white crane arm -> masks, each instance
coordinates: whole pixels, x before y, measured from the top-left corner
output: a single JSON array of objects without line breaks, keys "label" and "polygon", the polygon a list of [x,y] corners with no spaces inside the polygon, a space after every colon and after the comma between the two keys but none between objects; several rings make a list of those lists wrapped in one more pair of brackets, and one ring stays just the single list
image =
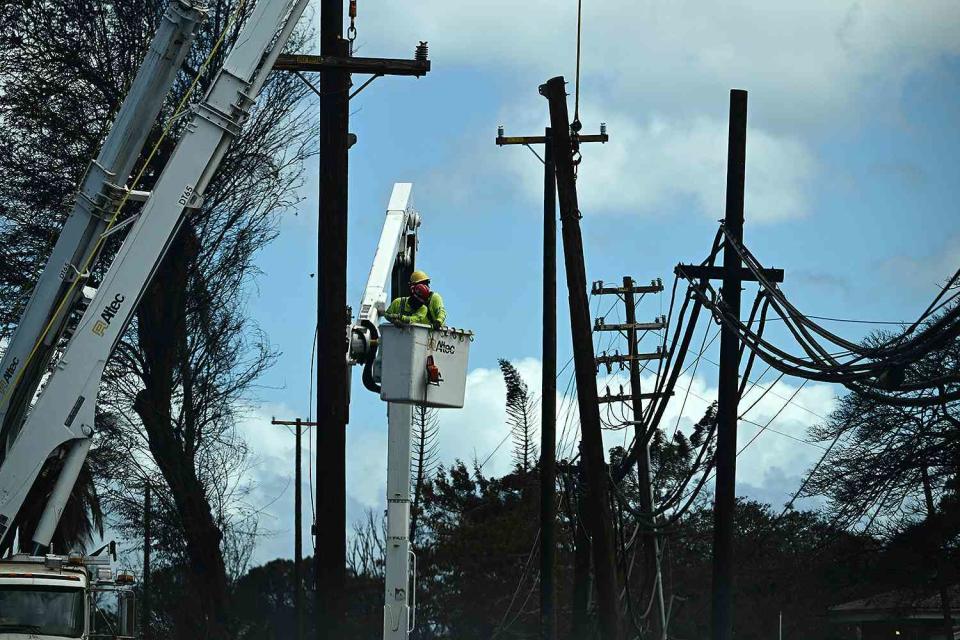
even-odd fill
[{"label": "white crane arm", "polygon": [[420,217],[412,207],[411,191],[413,185],[409,183],[395,183],[390,198],[383,227],[363,294],[351,337],[350,364],[362,362],[369,352],[371,333],[379,322],[387,306],[388,287],[396,263],[412,264],[413,257],[408,250],[407,237],[415,233],[420,224]]},{"label": "white crane arm", "polygon": [[68,319],[82,293],[83,286],[73,286],[76,279],[87,277],[80,273],[91,260],[140,152],[189,49],[197,26],[206,15],[199,4],[190,0],[173,0],[167,8],[140,68],[96,159],[89,165],[79,187],[70,213],[0,363],[0,464],[19,431],[24,417],[50,362]]},{"label": "white crane arm", "polygon": [[95,404],[104,366],[182,221],[185,209],[198,206],[205,188],[231,143],[243,124],[256,97],[309,0],[260,0],[236,39],[236,44],[202,103],[196,106],[190,121],[140,214],[113,260],[96,295],[82,317],[77,328],[0,471],[0,544],[10,533],[8,529],[46,459],[55,448],[71,442],[70,464],[65,464],[44,516],[45,527],[39,527],[34,536],[35,549],[46,548],[80,467],[72,456],[83,456],[94,431]]}]

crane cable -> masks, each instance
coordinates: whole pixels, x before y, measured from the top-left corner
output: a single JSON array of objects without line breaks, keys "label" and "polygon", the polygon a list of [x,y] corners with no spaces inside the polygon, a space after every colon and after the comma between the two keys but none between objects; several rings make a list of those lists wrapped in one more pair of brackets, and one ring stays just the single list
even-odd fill
[{"label": "crane cable", "polygon": [[579,117],[580,79],[581,55],[582,17],[582,0],[578,0],[577,5],[577,26],[576,49],[575,95],[575,101],[574,118],[570,126],[571,147],[573,151],[572,158],[574,169],[574,175],[576,176],[577,168],[582,160],[580,149],[579,133],[583,127]]},{"label": "crane cable", "polygon": [[10,391],[18,386],[24,373],[47,337],[56,321],[73,297],[79,283],[87,277],[83,274],[89,274],[89,269],[98,257],[109,231],[115,226],[121,211],[140,182],[174,125],[188,108],[187,103],[198,85],[201,78],[224,42],[228,31],[237,20],[247,4],[247,0],[242,0],[229,17],[207,57],[198,69],[180,102],[163,128],[159,137],[142,164],[131,185],[124,193],[114,210],[107,225],[95,244],[93,250],[86,259],[81,269],[75,270],[77,274],[68,287],[17,374],[12,383],[0,391],[0,398],[5,397]]},{"label": "crane cable", "polygon": [[581,57],[582,14],[582,0],[578,0],[577,13],[577,32],[576,55],[575,97],[575,103],[574,118],[571,127],[574,133],[578,133],[583,128],[579,118],[580,77]]}]

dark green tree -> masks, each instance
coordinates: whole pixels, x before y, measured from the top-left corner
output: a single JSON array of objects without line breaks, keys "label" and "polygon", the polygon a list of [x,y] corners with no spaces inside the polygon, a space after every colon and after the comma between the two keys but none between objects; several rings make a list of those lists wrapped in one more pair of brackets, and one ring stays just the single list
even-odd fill
[{"label": "dark green tree", "polygon": [[500,358],[499,363],[506,387],[506,402],[507,424],[510,429],[513,442],[513,456],[515,465],[521,470],[528,470],[534,465],[538,455],[535,441],[536,421],[535,412],[536,406],[528,387],[519,372],[511,362]]}]

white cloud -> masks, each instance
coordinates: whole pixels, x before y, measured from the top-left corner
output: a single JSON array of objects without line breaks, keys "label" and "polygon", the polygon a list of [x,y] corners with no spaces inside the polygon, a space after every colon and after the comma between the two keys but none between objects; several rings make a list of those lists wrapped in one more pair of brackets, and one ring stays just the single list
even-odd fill
[{"label": "white cloud", "polygon": [[[271,416],[295,415],[284,405],[265,405],[245,418],[239,428],[258,460],[249,479],[257,486],[250,503],[262,505],[261,523],[267,534],[258,542],[254,562],[292,555],[292,520],[294,437],[289,431],[269,425]],[[476,368],[468,375],[465,408],[440,411],[439,460],[448,465],[458,458],[469,464],[485,460],[484,474],[496,477],[510,471],[512,446],[505,420],[505,386],[499,369]],[[738,492],[780,505],[798,485],[804,473],[819,456],[822,451],[770,430],[761,436],[738,458]],[[741,411],[760,399],[745,417],[762,425],[775,416],[771,429],[803,440],[808,427],[830,412],[835,402],[834,390],[829,385],[807,384],[784,410],[780,411],[797,387],[780,380],[764,395],[760,387],[755,388],[742,400]],[[386,428],[370,428],[352,423],[348,432],[348,517],[352,520],[361,517],[365,508],[384,508],[386,469]],[[670,434],[676,425],[686,433],[701,418],[717,390],[700,375],[692,380],[686,374],[678,379],[676,395],[669,404],[660,426]],[[570,457],[575,451],[577,410],[575,395],[564,397],[558,389],[558,440],[563,448],[557,455]],[[540,361],[532,357],[513,361],[534,395],[538,395],[542,370]],[[307,483],[308,446],[304,443],[305,548],[309,549],[309,491]],[[628,382],[620,375],[599,380],[601,394],[608,385],[613,393]],[[738,446],[744,447],[757,431],[757,427],[741,421]],[[605,431],[605,446],[623,445],[627,431]],[[653,388],[653,379],[645,376],[643,383],[645,390]],[[606,420],[615,421],[614,414],[603,413]],[[691,394],[682,402],[689,385]]]},{"label": "white cloud", "polygon": [[[585,150],[581,199],[583,211],[651,214],[671,204],[692,202],[701,213],[717,219],[722,215],[726,160],[727,91],[734,86],[751,90],[750,133],[748,139],[747,214],[751,220],[774,221],[799,217],[809,212],[805,195],[817,167],[811,148],[833,129],[854,124],[863,109],[875,110],[867,97],[883,90],[896,97],[906,77],[960,51],[960,7],[950,0],[907,3],[896,0],[853,2],[819,0],[803,3],[734,1],[722,2],[612,0],[584,5],[583,66],[584,121],[591,132],[602,119],[610,124],[612,142],[601,149]],[[383,3],[360,16],[361,40],[378,50],[401,56],[419,39],[430,40],[435,76],[468,68],[488,69],[510,85],[530,88],[513,94],[500,119],[516,134],[539,130],[546,120],[546,102],[535,93],[536,85],[557,74],[573,80],[576,3],[491,1],[453,4],[436,0],[421,0],[414,3]],[[539,202],[538,166],[520,153],[498,154],[458,145],[472,169],[458,170],[463,161],[444,159],[439,182],[457,186],[457,191],[481,191],[484,180],[476,175],[478,164],[523,177],[524,193]]]},{"label": "white cloud", "polygon": [[[810,122],[848,105],[865,82],[880,74],[895,82],[943,54],[960,52],[960,10],[953,0],[844,2],[818,0],[802,3],[736,1],[732,2],[613,0],[603,3],[584,3],[582,76],[599,91],[690,104],[715,91],[741,85],[777,99],[768,106],[783,117]],[[367,10],[358,18],[362,43],[400,55],[421,39],[430,41],[435,74],[458,65],[487,67],[529,78],[531,89],[551,75],[573,73],[576,18],[576,4],[536,0],[520,3],[507,0],[452,3],[439,0],[420,0],[414,3],[387,2]]]},{"label": "white cloud", "polygon": [[[655,116],[642,124],[627,116],[614,114],[609,120],[612,140],[603,146],[585,144],[579,192],[581,209],[584,213],[627,212],[655,215],[678,198],[692,200],[703,214],[713,219],[722,218],[725,199],[727,152],[727,124],[704,116],[682,121]],[[753,222],[767,222],[799,217],[808,213],[805,192],[814,173],[815,162],[803,144],[794,138],[751,128],[748,132],[747,174],[745,203],[746,217]],[[510,154],[508,158],[513,174],[531,200],[542,198],[542,180],[536,180],[540,167],[522,154]]]},{"label": "white cloud", "polygon": [[[500,369],[477,368],[468,373],[465,408],[458,410],[444,410],[440,412],[439,456],[441,461],[446,464],[458,458],[470,465],[475,458],[481,463],[486,460],[483,470],[486,475],[499,475],[509,472],[512,465],[512,447],[506,420],[505,403],[506,389]],[[525,358],[512,361],[534,395],[539,395],[542,368],[538,359]]]},{"label": "white cloud", "polygon": [[930,252],[923,255],[899,255],[882,261],[881,266],[894,280],[907,285],[906,290],[924,300],[939,292],[960,265],[960,236],[952,235],[941,239]]}]

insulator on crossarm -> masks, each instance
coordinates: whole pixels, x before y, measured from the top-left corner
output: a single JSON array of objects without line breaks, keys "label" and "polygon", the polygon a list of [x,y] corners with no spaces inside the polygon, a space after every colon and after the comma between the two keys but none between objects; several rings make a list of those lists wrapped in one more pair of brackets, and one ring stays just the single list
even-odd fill
[{"label": "insulator on crossarm", "polygon": [[424,62],[428,60],[428,43],[425,41],[420,41],[415,50],[415,60],[419,62]]}]

